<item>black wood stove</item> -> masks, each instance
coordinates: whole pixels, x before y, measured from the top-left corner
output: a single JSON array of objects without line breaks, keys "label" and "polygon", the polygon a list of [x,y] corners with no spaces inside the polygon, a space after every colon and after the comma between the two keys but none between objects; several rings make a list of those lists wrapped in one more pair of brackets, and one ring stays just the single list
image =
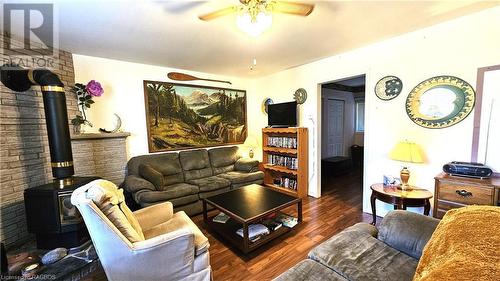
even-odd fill
[{"label": "black wood stove", "polygon": [[30,89],[32,85],[39,85],[42,92],[50,152],[52,172],[54,181],[45,185],[29,188],[24,192],[28,231],[36,234],[37,247],[41,249],[50,249],[58,247],[72,248],[80,245],[90,239],[82,218],[70,201],[71,193],[77,188],[97,178],[95,177],[73,177],[74,171],[64,85],[57,75],[46,69],[24,69],[18,66],[4,65],[1,69],[1,82],[11,90],[21,92]]},{"label": "black wood stove", "polygon": [[89,240],[89,235],[82,218],[76,207],[71,204],[70,198],[73,191],[77,188],[93,180],[98,179],[97,177],[73,177],[73,183],[60,188],[58,181],[51,183],[27,189],[24,194],[28,231],[36,235],[37,248],[42,249],[51,249],[59,247],[71,248],[81,245]]}]

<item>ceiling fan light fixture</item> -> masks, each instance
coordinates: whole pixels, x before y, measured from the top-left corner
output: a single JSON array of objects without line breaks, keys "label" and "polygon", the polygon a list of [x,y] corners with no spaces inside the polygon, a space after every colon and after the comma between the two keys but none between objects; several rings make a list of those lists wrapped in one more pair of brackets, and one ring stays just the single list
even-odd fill
[{"label": "ceiling fan light fixture", "polygon": [[238,28],[251,36],[256,37],[258,36],[271,27],[272,23],[272,17],[270,14],[260,11],[255,18],[253,17],[247,12],[237,15],[236,22]]}]

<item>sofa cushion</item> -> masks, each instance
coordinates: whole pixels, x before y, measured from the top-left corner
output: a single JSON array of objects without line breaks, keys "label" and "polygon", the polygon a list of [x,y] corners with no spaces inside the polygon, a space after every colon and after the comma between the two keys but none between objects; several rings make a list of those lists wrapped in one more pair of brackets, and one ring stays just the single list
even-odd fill
[{"label": "sofa cushion", "polygon": [[199,191],[198,186],[186,183],[179,183],[174,185],[166,186],[162,186],[163,190],[155,191],[144,190],[136,193],[136,199],[140,201],[137,202],[147,202],[170,201],[173,199],[178,198],[190,195],[196,195]]},{"label": "sofa cushion", "polygon": [[174,206],[174,212],[184,211],[188,216],[193,216],[202,213],[202,201],[200,200],[196,200],[198,201],[187,204],[179,206]]},{"label": "sofa cushion", "polygon": [[264,172],[260,171],[250,173],[235,171],[231,171],[233,172],[222,173],[224,174],[219,174],[218,177],[220,177],[224,178],[228,180],[233,184],[238,184],[255,181],[264,179]]},{"label": "sofa cushion", "polygon": [[224,188],[216,190],[205,192],[200,192],[199,194],[199,198],[202,199],[217,195],[225,192],[230,191],[230,187],[225,187],[227,188]]},{"label": "sofa cushion", "polygon": [[91,182],[86,195],[89,200],[90,198],[102,212],[129,241],[133,243],[145,240],[141,227],[134,215],[124,202],[123,189],[118,189],[116,185],[111,182],[104,180],[96,180]]},{"label": "sofa cushion", "polygon": [[229,147],[223,147],[211,149],[208,152],[210,159],[211,164],[215,175],[226,172],[233,171],[235,162],[240,158],[238,151],[239,150],[237,146],[233,146]]},{"label": "sofa cushion", "polygon": [[165,185],[164,177],[162,173],[161,173],[155,169],[150,165],[146,164],[141,164],[139,167],[139,172],[140,176],[152,183],[155,187],[158,190]]},{"label": "sofa cushion", "polygon": [[194,240],[196,255],[198,255],[204,252],[208,249],[209,245],[208,239],[203,234],[200,230],[186,214],[185,212],[181,211],[175,213],[172,218],[168,221],[158,225],[146,231],[145,231],[144,235],[146,239],[152,238],[162,234],[172,232],[181,228],[190,228],[194,235]]},{"label": "sofa cushion", "polygon": [[198,194],[193,194],[191,195],[190,195],[182,197],[170,199],[168,201],[170,202],[176,207],[188,204],[199,201],[199,197]]},{"label": "sofa cushion", "polygon": [[263,179],[258,180],[249,182],[248,182],[236,184],[232,184],[231,186],[231,190],[232,188],[233,190],[239,188],[249,185],[254,184],[262,185],[263,183]]},{"label": "sofa cushion", "polygon": [[310,258],[330,268],[349,280],[393,280],[397,281],[412,280],[418,262],[419,261],[407,255],[388,246],[368,233],[351,228],[347,229],[329,239],[325,242],[314,248],[309,254]]},{"label": "sofa cushion", "polygon": [[297,264],[291,268],[274,279],[272,280],[279,281],[317,281],[321,280],[330,281],[341,281],[348,280],[343,277],[327,267],[319,263],[309,259],[306,259],[301,261]]},{"label": "sofa cushion", "polygon": [[215,176],[210,176],[212,177],[208,177],[190,180],[188,182],[191,184],[196,185],[199,187],[199,191],[201,192],[205,192],[209,191],[216,190],[228,187],[232,184],[231,183],[230,181],[221,177]]},{"label": "sofa cushion", "polygon": [[185,180],[187,181],[195,179],[203,178],[212,176],[213,174],[209,159],[207,150],[203,149],[198,149],[200,150],[183,151],[179,153],[180,162],[184,171]]},{"label": "sofa cushion", "polygon": [[448,211],[438,225],[430,240],[425,247],[413,280],[418,281],[445,280],[500,280],[500,257],[499,253],[500,237],[500,208],[495,206],[469,206]]}]

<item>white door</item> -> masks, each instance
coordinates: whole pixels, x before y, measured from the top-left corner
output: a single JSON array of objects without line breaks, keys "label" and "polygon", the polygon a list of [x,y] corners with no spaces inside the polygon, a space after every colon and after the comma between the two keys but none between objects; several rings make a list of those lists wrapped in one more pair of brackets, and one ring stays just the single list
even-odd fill
[{"label": "white door", "polygon": [[344,156],[344,119],[345,101],[337,99],[328,99],[328,105],[327,103],[328,112],[328,122],[327,120],[328,128],[328,146],[327,153],[328,157],[340,156]]}]

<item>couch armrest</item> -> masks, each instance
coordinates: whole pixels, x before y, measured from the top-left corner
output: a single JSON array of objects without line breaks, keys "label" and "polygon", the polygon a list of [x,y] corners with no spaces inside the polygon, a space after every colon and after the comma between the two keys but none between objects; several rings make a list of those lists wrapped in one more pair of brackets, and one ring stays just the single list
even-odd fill
[{"label": "couch armrest", "polygon": [[368,234],[376,238],[378,234],[378,231],[376,227],[370,224],[362,222],[358,223],[356,223],[356,224],[345,229],[344,231],[356,231]]},{"label": "couch armrest", "polygon": [[136,193],[138,191],[146,189],[147,190],[152,190],[152,191],[156,190],[155,186],[150,182],[143,178],[139,177],[135,175],[130,175],[126,176],[124,181],[121,186],[128,192],[132,193]]},{"label": "couch armrest", "polygon": [[165,202],[156,204],[133,212],[141,227],[143,231],[148,230],[155,226],[167,221],[171,219],[173,215],[173,206],[171,202]]},{"label": "couch armrest", "polygon": [[180,280],[192,274],[193,272],[195,256],[195,250],[194,235],[189,228],[181,228],[174,231],[167,233],[142,241],[134,243],[131,250],[131,263],[127,266],[132,266],[141,273],[142,279],[147,279],[170,280]]},{"label": "couch armrest", "polygon": [[234,169],[237,171],[247,172],[247,173],[259,171],[258,170],[259,161],[257,160],[246,158],[240,158],[235,162],[234,167]]},{"label": "couch armrest", "polygon": [[425,246],[427,243],[439,222],[439,220],[426,216],[402,210],[396,210],[388,213],[383,219],[379,227],[378,239],[390,246],[415,258],[419,259]]}]

